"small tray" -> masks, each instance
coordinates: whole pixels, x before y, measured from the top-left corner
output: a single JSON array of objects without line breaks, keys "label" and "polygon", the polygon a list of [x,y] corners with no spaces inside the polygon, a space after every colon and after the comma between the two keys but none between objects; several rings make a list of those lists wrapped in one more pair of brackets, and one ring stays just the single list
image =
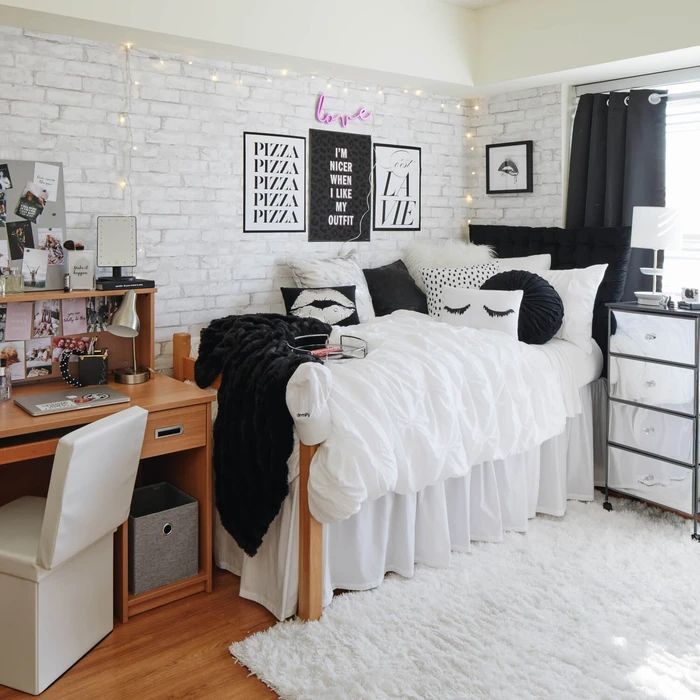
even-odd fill
[{"label": "small tray", "polygon": [[329,334],[312,334],[295,337],[294,344],[288,343],[288,345],[294,352],[311,355],[323,361],[347,359],[363,359],[367,354],[367,343],[363,339],[348,335],[340,335],[340,344],[331,344]]}]

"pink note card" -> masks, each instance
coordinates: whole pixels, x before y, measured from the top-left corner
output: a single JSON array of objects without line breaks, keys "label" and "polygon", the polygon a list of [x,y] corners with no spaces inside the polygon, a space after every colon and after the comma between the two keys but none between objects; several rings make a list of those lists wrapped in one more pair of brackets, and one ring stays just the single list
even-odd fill
[{"label": "pink note card", "polygon": [[75,299],[64,299],[62,302],[62,313],[63,335],[73,335],[87,333],[86,301],[84,297]]},{"label": "pink note card", "polygon": [[7,304],[7,308],[5,332],[5,340],[27,340],[31,338],[33,307],[33,302],[23,302],[19,303],[11,303]]}]

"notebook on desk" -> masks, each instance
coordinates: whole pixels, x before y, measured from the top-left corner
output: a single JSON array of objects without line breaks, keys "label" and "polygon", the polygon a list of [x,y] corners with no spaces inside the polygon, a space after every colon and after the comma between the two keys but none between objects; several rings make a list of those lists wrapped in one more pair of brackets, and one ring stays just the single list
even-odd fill
[{"label": "notebook on desk", "polygon": [[15,404],[33,416],[41,416],[61,412],[92,408],[121,403],[130,402],[130,397],[109,387],[99,385],[77,389],[69,386],[64,390],[32,394],[15,399]]}]

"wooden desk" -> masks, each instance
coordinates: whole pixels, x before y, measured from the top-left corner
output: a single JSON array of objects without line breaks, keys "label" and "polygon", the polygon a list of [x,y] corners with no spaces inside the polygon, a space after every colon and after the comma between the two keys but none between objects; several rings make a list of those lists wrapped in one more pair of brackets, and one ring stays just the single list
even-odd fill
[{"label": "wooden desk", "polygon": [[[115,534],[115,618],[124,623],[129,617],[194,593],[212,590],[212,527],[211,404],[216,394],[156,373],[150,381],[140,385],[109,384],[114,388],[131,396],[132,403],[32,417],[10,401],[0,403],[0,505],[24,495],[46,495],[50,478],[51,465],[59,437],[74,429],[132,405],[138,405],[149,411],[140,464],[137,485],[168,481],[197,499],[199,503],[199,570],[197,575],[135,596],[128,594],[128,523],[124,523]],[[62,381],[15,387],[14,396],[69,388]],[[174,426],[183,426],[180,434],[157,438],[155,430]]]}]

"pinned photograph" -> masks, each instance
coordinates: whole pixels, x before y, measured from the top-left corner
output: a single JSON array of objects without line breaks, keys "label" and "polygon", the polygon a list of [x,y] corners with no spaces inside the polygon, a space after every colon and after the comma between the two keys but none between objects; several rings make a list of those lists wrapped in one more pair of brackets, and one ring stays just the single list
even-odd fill
[{"label": "pinned photograph", "polygon": [[64,263],[65,257],[65,252],[63,246],[63,229],[59,228],[38,228],[38,248],[48,252],[48,265],[60,265]]},{"label": "pinned photograph", "polygon": [[9,245],[8,241],[4,239],[0,239],[0,271],[7,269],[9,267],[10,263]]},{"label": "pinned photograph", "polygon": [[35,182],[28,182],[21,196],[18,201],[15,211],[16,215],[31,222],[36,222],[37,218],[42,214],[46,203],[48,192]]},{"label": "pinned photograph", "polygon": [[12,380],[19,380],[25,378],[24,350],[24,342],[20,341],[10,342],[5,341],[0,344],[0,359],[4,359]]},{"label": "pinned photograph", "polygon": [[46,286],[46,282],[48,263],[48,251],[31,248],[25,248],[22,264],[22,272],[24,287],[28,289],[44,289]]},{"label": "pinned photograph", "polygon": [[5,332],[7,309],[7,305],[0,305],[0,341],[4,341],[5,337]]},{"label": "pinned photograph", "polygon": [[7,163],[3,164],[0,164],[0,189],[8,190],[13,188],[9,167]]},{"label": "pinned photograph", "polygon": [[47,377],[52,374],[52,344],[50,338],[39,338],[41,339],[30,340],[25,343],[25,352],[26,378],[34,378]]},{"label": "pinned photograph", "polygon": [[7,208],[6,195],[4,191],[0,189],[0,224],[5,225],[7,218]]},{"label": "pinned photograph", "polygon": [[7,305],[5,329],[4,339],[12,341],[22,341],[31,337],[31,331],[33,310],[33,306],[32,302],[21,302],[17,303],[12,303]]},{"label": "pinned photograph", "polygon": [[34,311],[32,329],[32,338],[48,337],[58,335],[60,331],[60,302],[57,300],[42,300],[34,303]]},{"label": "pinned photograph", "polygon": [[[90,342],[90,337],[76,337],[54,336],[52,339],[52,356],[54,361],[59,361],[62,354],[66,351],[85,353],[88,349]],[[71,362],[78,362],[78,356],[69,358]]]},{"label": "pinned photograph", "polygon": [[92,333],[104,331],[109,323],[109,308],[105,301],[105,297],[89,297],[87,300],[87,308],[86,312],[87,318],[87,329],[88,333]]},{"label": "pinned photograph", "polygon": [[73,335],[87,332],[86,299],[82,298],[75,299],[65,299],[61,302],[63,333],[66,335]]},{"label": "pinned photograph", "polygon": [[41,191],[45,193],[44,202],[49,201],[53,202],[57,200],[58,192],[58,186],[60,169],[58,165],[54,165],[49,163],[36,162],[34,168],[34,183],[39,187]]},{"label": "pinned photograph", "polygon": [[10,258],[13,260],[22,260],[25,248],[34,248],[34,241],[31,223],[27,221],[21,222],[8,222],[6,225],[7,235],[9,246]]}]

